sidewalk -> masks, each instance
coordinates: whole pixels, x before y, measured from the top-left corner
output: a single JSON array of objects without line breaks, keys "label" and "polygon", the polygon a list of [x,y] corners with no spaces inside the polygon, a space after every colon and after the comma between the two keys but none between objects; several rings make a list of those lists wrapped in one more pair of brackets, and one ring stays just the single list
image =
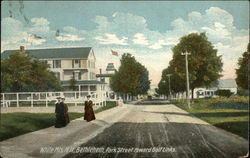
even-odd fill
[{"label": "sidewalk", "polygon": [[116,107],[96,114],[96,120],[89,122],[87,122],[81,118],[71,121],[70,124],[63,128],[57,128],[51,127],[30,133],[29,133],[0,142],[0,153],[3,158],[25,158],[38,157],[45,158],[43,157],[50,158],[48,157],[54,158],[58,158],[63,156],[68,153],[54,153],[50,154],[40,153],[41,148],[43,147],[47,148],[52,147],[76,147],[86,142],[94,137],[101,132],[106,128],[110,126],[115,122],[119,120],[131,110],[131,105],[127,104],[121,107]]}]

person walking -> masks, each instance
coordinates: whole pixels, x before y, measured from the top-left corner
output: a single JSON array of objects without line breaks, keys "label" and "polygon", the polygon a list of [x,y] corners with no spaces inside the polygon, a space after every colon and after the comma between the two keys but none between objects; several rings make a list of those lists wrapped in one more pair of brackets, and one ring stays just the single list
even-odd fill
[{"label": "person walking", "polygon": [[55,123],[55,128],[60,128],[66,126],[66,123],[64,115],[64,106],[62,102],[61,101],[61,97],[57,97],[57,101],[55,107],[56,120]]},{"label": "person walking", "polygon": [[64,114],[66,125],[70,122],[68,111],[68,107],[66,103],[65,105],[65,97],[62,97],[61,100],[62,104],[63,102],[64,110]]},{"label": "person walking", "polygon": [[87,98],[86,102],[85,100],[85,105],[84,109],[85,111],[84,116],[84,120],[86,120],[88,122],[96,119],[95,116],[93,109],[93,103],[91,99],[90,101],[90,95],[88,95]]}]

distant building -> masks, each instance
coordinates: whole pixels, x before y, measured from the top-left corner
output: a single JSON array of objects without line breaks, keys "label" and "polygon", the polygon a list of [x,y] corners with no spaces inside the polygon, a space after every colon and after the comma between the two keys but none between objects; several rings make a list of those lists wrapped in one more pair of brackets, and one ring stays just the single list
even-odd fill
[{"label": "distant building", "polygon": [[115,68],[113,63],[108,63],[107,67],[106,68],[106,73],[103,73],[101,68],[100,70],[100,74],[96,74],[96,77],[98,81],[103,82],[106,84],[105,89],[105,90],[107,93],[107,95],[114,93],[113,92],[110,85],[110,79],[117,70]]},{"label": "distant building", "polygon": [[8,50],[4,51],[1,55],[1,59],[6,59],[12,54],[18,52],[25,53],[30,56],[33,56],[37,58],[41,61],[45,62],[50,65],[50,69],[61,82],[62,86],[65,91],[71,90],[70,85],[70,81],[73,77],[76,81],[75,87],[80,91],[95,91],[98,89],[104,89],[104,82],[99,81],[96,79],[95,66],[96,59],[94,53],[93,49],[90,47],[65,48],[57,48],[43,49],[39,49],[25,50],[22,45],[19,50]]},{"label": "distant building", "polygon": [[215,91],[219,89],[230,90],[233,94],[237,94],[237,85],[235,80],[233,79],[222,79],[224,80],[219,80],[217,81],[217,85],[215,87],[207,88],[195,88],[194,93],[194,98],[200,98],[215,97],[216,95],[215,96]]}]

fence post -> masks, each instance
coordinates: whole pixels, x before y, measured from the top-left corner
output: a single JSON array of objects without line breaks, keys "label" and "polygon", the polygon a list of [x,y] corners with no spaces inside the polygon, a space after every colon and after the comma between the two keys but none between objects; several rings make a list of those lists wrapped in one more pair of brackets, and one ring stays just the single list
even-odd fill
[{"label": "fence post", "polygon": [[45,94],[46,103],[46,107],[48,107],[48,103],[47,96],[47,91]]},{"label": "fence post", "polygon": [[19,107],[19,95],[20,94],[16,93],[17,103],[17,107]]},{"label": "fence post", "polygon": [[33,107],[33,93],[31,93],[31,107]]},{"label": "fence post", "polygon": [[[4,93],[1,93],[3,95],[2,100],[3,100],[3,106],[7,107],[6,105],[7,105],[7,103],[5,103],[5,96],[4,96]],[[6,104],[6,105],[5,104]]]}]

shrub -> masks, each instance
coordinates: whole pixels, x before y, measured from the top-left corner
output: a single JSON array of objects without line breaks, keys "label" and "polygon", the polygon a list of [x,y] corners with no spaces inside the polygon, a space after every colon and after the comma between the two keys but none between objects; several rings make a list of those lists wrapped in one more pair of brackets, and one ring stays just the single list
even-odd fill
[{"label": "shrub", "polygon": [[215,90],[215,95],[217,95],[223,97],[230,97],[233,93],[229,90],[224,90],[220,89],[216,91]]}]

